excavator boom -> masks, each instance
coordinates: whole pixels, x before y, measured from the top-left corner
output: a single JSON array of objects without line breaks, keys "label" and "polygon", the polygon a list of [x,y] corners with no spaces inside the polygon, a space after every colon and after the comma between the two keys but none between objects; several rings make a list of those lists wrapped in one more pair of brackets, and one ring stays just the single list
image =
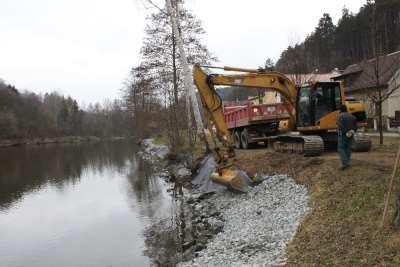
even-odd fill
[{"label": "excavator boom", "polygon": [[290,117],[290,123],[291,127],[295,127],[295,106],[297,94],[297,88],[284,74],[277,72],[264,72],[253,69],[245,69],[229,67],[223,67],[222,69],[229,71],[233,71],[246,72],[246,74],[241,74],[225,75],[215,74],[207,75],[199,65],[194,65],[193,72],[194,82],[200,93],[205,107],[207,111],[212,113],[212,118],[219,133],[224,136],[228,136],[229,132],[223,119],[222,106],[222,102],[214,88],[215,85],[238,86],[253,88],[260,88],[271,89],[280,93],[282,97],[288,113]]}]

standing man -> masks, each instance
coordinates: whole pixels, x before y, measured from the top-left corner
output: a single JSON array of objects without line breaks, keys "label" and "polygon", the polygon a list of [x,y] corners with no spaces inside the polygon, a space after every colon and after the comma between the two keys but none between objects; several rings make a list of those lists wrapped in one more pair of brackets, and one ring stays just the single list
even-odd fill
[{"label": "standing man", "polygon": [[340,113],[337,120],[338,132],[338,150],[340,157],[342,165],[340,170],[344,170],[349,167],[352,149],[352,144],[355,133],[357,129],[356,117],[349,113],[348,113],[346,105],[341,105],[340,109]]}]

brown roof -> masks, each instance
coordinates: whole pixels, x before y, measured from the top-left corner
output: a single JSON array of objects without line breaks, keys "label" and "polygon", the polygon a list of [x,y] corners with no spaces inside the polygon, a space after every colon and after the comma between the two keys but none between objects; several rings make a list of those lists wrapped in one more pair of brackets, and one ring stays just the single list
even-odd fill
[{"label": "brown roof", "polygon": [[348,66],[340,76],[334,77],[334,80],[344,80],[346,87],[346,91],[353,91],[363,89],[376,87],[376,69],[380,70],[379,71],[379,86],[387,86],[389,81],[400,67],[400,51],[395,52],[378,58],[378,66],[377,68],[376,58],[371,59],[363,61],[359,63]]}]

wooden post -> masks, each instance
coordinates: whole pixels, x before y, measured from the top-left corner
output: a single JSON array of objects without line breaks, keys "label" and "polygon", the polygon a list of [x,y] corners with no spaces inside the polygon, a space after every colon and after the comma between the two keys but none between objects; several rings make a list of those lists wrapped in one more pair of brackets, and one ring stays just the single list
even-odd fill
[{"label": "wooden post", "polygon": [[400,144],[399,146],[396,157],[394,166],[391,177],[388,190],[386,197],[384,210],[381,223],[380,225],[380,229],[382,229],[384,225],[385,219],[387,215],[387,212],[389,204],[394,183],[394,179],[396,175],[398,164],[400,156]]}]

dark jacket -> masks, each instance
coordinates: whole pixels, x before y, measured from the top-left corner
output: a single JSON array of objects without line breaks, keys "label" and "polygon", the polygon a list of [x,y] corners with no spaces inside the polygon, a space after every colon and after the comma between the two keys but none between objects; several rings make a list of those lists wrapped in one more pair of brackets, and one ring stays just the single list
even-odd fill
[{"label": "dark jacket", "polygon": [[341,112],[338,117],[337,123],[338,127],[338,131],[340,135],[342,133],[344,134],[348,132],[349,130],[353,130],[356,131],[357,129],[357,124],[356,117],[351,114],[347,112]]}]

